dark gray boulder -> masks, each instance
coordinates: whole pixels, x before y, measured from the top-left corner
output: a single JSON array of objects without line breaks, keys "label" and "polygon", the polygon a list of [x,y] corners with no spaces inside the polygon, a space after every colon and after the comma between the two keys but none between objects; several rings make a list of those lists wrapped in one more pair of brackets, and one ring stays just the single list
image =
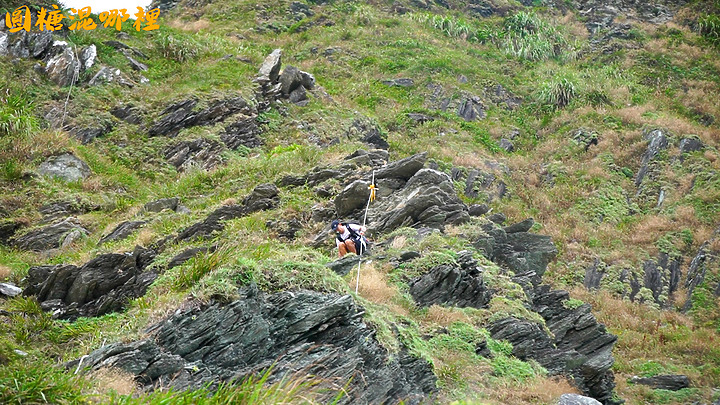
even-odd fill
[{"label": "dark gray boulder", "polygon": [[120,104],[109,110],[110,114],[119,119],[131,124],[139,125],[143,123],[144,117],[144,112],[138,107],[136,107],[132,104]]},{"label": "dark gray boulder", "polygon": [[474,204],[470,206],[469,207],[468,211],[470,216],[478,217],[483,215],[487,213],[490,209],[488,205],[486,204]]},{"label": "dark gray boulder", "polygon": [[364,209],[368,201],[370,193],[369,187],[370,183],[363,180],[356,180],[347,186],[335,197],[334,202],[337,214],[341,217],[347,216],[361,209]]},{"label": "dark gray boulder", "polygon": [[[681,154],[684,154],[702,150],[704,146],[703,142],[696,138],[691,138],[683,138],[680,142],[679,147]],[[681,155],[681,159],[683,158]]]},{"label": "dark gray boulder", "polygon": [[420,306],[443,305],[448,305],[459,307],[485,308],[492,297],[492,291],[484,285],[482,270],[472,256],[472,251],[463,251],[458,253],[457,265],[449,264],[440,265],[433,268],[426,274],[414,280],[409,283],[411,296]]},{"label": "dark gray boulder", "polygon": [[121,51],[128,61],[130,66],[133,70],[140,71],[146,71],[148,70],[148,66],[136,60],[132,55],[132,51],[128,50],[123,50]]},{"label": "dark gray boulder", "polygon": [[507,226],[503,228],[506,234],[510,234],[520,232],[527,232],[531,229],[534,224],[534,220],[531,218],[529,218],[517,223]]},{"label": "dark gray boulder", "polygon": [[384,167],[376,171],[375,175],[376,179],[392,178],[404,180],[408,180],[416,174],[419,170],[423,168],[427,159],[427,153],[423,152],[409,157],[391,162]]},{"label": "dark gray boulder", "polygon": [[180,200],[178,197],[172,197],[168,198],[164,198],[148,202],[144,205],[143,210],[145,212],[157,213],[162,211],[166,209],[174,211],[176,210],[179,204]]},{"label": "dark gray boulder", "polygon": [[109,121],[104,123],[98,123],[101,125],[96,125],[87,127],[79,128],[73,128],[71,131],[74,137],[81,141],[82,144],[87,144],[91,142],[95,139],[103,136],[112,131],[113,127]]},{"label": "dark gray boulder", "polygon": [[499,175],[490,171],[482,170],[473,168],[468,170],[466,177],[464,169],[456,173],[455,180],[459,181],[465,178],[465,187],[464,194],[469,197],[476,198],[483,194],[487,197],[487,203],[504,198],[507,192],[506,185]]},{"label": "dark gray boulder", "polygon": [[[321,385],[329,382],[341,386],[348,382],[340,403],[395,403],[401,399],[410,404],[418,404],[436,390],[436,379],[429,364],[402,350],[391,358],[373,337],[374,331],[362,321],[360,308],[355,305],[351,297],[307,291],[264,293],[252,287],[239,290],[242,298],[229,304],[190,305],[176,312],[166,320],[150,328],[152,336],[147,339],[131,343],[115,343],[98,349],[83,359],[82,367],[93,369],[112,366],[133,374],[146,390],[169,386],[178,390],[198,388],[210,383],[213,388],[220,382],[241,381],[251,375],[272,366],[272,381],[281,376],[298,372],[315,376]],[[320,401],[330,401],[336,393],[331,390]],[[65,365],[70,369],[78,368],[80,361],[76,360]]]},{"label": "dark gray boulder", "polygon": [[560,290],[551,290],[550,286],[542,285],[535,289],[533,300],[533,309],[543,317],[549,330],[554,335],[553,342],[558,349],[571,354],[571,361],[566,362],[566,369],[564,373],[572,377],[575,384],[584,394],[594,398],[604,404],[610,404],[615,403],[612,398],[615,385],[614,375],[610,369],[614,361],[612,354],[612,349],[617,340],[617,336],[607,332],[605,326],[597,322],[591,311],[590,305],[584,304],[575,308],[568,308],[564,304],[569,298],[569,292]]},{"label": "dark gray boulder", "polygon": [[91,173],[89,166],[83,161],[71,153],[66,153],[64,154],[50,157],[39,166],[38,171],[40,174],[46,177],[53,177],[68,182],[78,181],[89,177]]},{"label": "dark gray boulder", "polygon": [[261,128],[257,125],[257,120],[254,118],[242,118],[225,127],[225,131],[219,135],[221,140],[230,150],[235,150],[242,146],[249,148],[253,148],[263,146],[264,142],[259,136],[262,132]]},{"label": "dark gray boulder", "polygon": [[81,225],[77,219],[70,217],[50,225],[33,229],[21,235],[15,237],[11,240],[11,244],[20,249],[36,251],[46,251],[51,249],[58,248],[62,245],[66,237],[73,231],[77,230],[84,234],[89,232]]},{"label": "dark gray boulder", "polygon": [[465,99],[459,106],[457,111],[457,115],[462,118],[466,121],[472,121],[484,119],[486,117],[485,108],[482,102],[479,97],[471,97]]},{"label": "dark gray boulder", "polygon": [[645,138],[649,141],[645,154],[643,156],[640,169],[636,177],[635,186],[639,188],[651,167],[652,163],[661,151],[665,150],[668,146],[668,139],[664,130],[656,129],[645,134]]},{"label": "dark gray boulder", "polygon": [[100,255],[79,267],[72,265],[40,266],[30,268],[26,279],[27,287],[22,293],[27,296],[34,295],[44,310],[53,312],[53,317],[61,319],[75,319],[80,316],[98,316],[108,313],[121,310],[130,299],[142,296],[157,276],[152,272],[143,272],[144,268],[155,257],[155,252],[149,249],[136,247],[135,251],[121,254],[112,253]]},{"label": "dark gray boulder", "polygon": [[675,391],[690,387],[690,382],[688,377],[684,375],[658,375],[658,376],[642,378],[643,377],[634,377],[630,379],[630,382],[634,384],[638,384],[650,386],[655,389],[661,389]]},{"label": "dark gray boulder", "polygon": [[391,79],[381,81],[385,85],[392,87],[410,87],[414,86],[414,80],[410,78],[399,78],[395,79]]},{"label": "dark gray boulder", "polygon": [[560,396],[557,402],[557,405],[601,405],[603,404],[593,398],[575,394],[564,394]]},{"label": "dark gray boulder", "polygon": [[23,222],[16,220],[0,220],[0,244],[6,244],[15,234],[19,230],[24,226]]},{"label": "dark gray boulder", "polygon": [[490,99],[494,104],[502,107],[508,110],[513,110],[522,105],[523,99],[512,93],[500,84],[495,84],[495,85],[485,88],[483,93],[485,97]]},{"label": "dark gray boulder", "polygon": [[276,206],[279,200],[278,196],[279,191],[275,185],[271,184],[261,184],[256,187],[251,194],[246,197],[241,204],[236,204],[223,206],[215,210],[204,220],[190,226],[179,233],[175,240],[177,242],[203,237],[208,237],[224,228],[223,221],[242,217],[257,211],[270,209]]},{"label": "dark gray boulder", "polygon": [[224,160],[221,154],[225,149],[223,144],[213,139],[203,138],[199,138],[191,141],[182,141],[172,145],[165,149],[163,153],[168,162],[181,172],[193,167],[197,167],[206,170],[211,169],[221,164]]},{"label": "dark gray boulder", "polygon": [[389,146],[378,125],[377,125],[367,118],[356,118],[351,124],[346,132],[346,136],[350,139],[356,139],[361,141],[376,148],[387,150]]},{"label": "dark gray boulder", "polygon": [[[447,224],[460,224],[468,221],[470,217],[467,211],[467,207],[457,196],[449,176],[441,172],[430,169],[421,169],[413,174],[403,186],[395,192],[383,197],[379,196],[375,202],[371,204],[368,215],[369,222],[368,229],[372,232],[388,232],[402,226],[427,227],[442,229]],[[376,178],[399,177],[404,177],[411,173],[415,168],[424,164],[425,155],[416,155],[405,160],[400,164],[394,162],[376,173]]]},{"label": "dark gray boulder", "polygon": [[167,270],[181,265],[192,258],[199,254],[215,250],[215,246],[209,248],[207,247],[202,247],[190,248],[185,250],[171,258],[167,265]]},{"label": "dark gray boulder", "polygon": [[359,259],[357,255],[349,254],[337,260],[330,262],[325,265],[332,270],[337,274],[341,276],[347,275],[357,267]]},{"label": "dark gray boulder", "polygon": [[101,245],[108,242],[120,240],[124,239],[129,236],[135,231],[140,228],[148,222],[144,221],[126,221],[121,223],[115,228],[109,234],[104,236],[99,240],[98,244]]}]

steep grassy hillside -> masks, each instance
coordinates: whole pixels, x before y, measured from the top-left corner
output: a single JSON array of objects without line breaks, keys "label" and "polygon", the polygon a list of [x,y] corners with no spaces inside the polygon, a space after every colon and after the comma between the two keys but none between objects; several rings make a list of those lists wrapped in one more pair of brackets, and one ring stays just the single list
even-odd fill
[{"label": "steep grassy hillside", "polygon": [[[186,311],[261,297],[272,301],[285,291],[308,290],[354,297],[353,315],[341,323],[367,325],[386,356],[379,362],[390,368],[409,355],[427,362],[436,380],[427,401],[441,403],[554,403],[562,393],[585,392],[579,383],[497,336],[504,318],[519,320],[543,336],[562,339],[534,299],[539,280],[571,294],[560,306],[577,315],[589,303],[595,316],[618,339],[613,350],[614,395],[604,403],[655,404],[715,403],[720,385],[720,258],[720,2],[635,2],[474,0],[251,2],[251,0],[163,2],[159,30],[137,32],[128,20],[121,29],[53,33],[68,45],[38,45],[0,30],[0,281],[27,288],[26,294],[0,300],[0,403],[115,403],[340,402],[354,398],[353,381],[315,378],[309,371],[279,378],[263,363],[235,385],[152,392],[149,383],[127,371],[103,367],[85,374],[74,360],[117,341],[126,344],[153,336],[161,322]],[[428,157],[405,178],[382,178],[375,207],[384,207],[422,166],[447,173],[447,187],[465,215],[462,221],[432,223],[443,232],[417,233],[432,217],[394,224],[375,209],[369,221],[375,246],[355,294],[355,269],[341,276],[325,266],[338,255],[327,227],[334,216],[363,222],[358,209],[338,213],[337,197],[353,180],[364,180],[387,163],[425,152]],[[150,269],[154,278],[142,281],[116,306],[81,307],[52,294],[52,285],[33,290],[40,266],[83,265],[99,258],[121,261],[132,256],[132,269]],[[414,290],[417,280],[442,268],[467,272],[468,255],[480,269],[488,299],[476,305],[422,304]],[[529,217],[522,235],[550,235],[558,252],[532,283],[520,273],[493,237]],[[282,67],[294,66],[316,79],[298,104],[255,81],[260,66],[275,49],[282,49]],[[44,163],[68,153],[88,164],[83,176],[69,181],[45,174]],[[650,377],[667,374],[687,375],[690,386],[673,392],[630,382],[633,376]],[[51,72],[49,61],[66,50],[77,58],[77,71]],[[363,157],[352,153],[384,146],[390,157]],[[81,55],[94,44],[98,56],[91,67]],[[257,185],[277,184],[277,195],[260,195]],[[123,223],[128,232],[108,238]],[[126,271],[125,262],[107,267]],[[520,261],[536,260],[534,250]],[[212,231],[196,231],[199,222]]]}]

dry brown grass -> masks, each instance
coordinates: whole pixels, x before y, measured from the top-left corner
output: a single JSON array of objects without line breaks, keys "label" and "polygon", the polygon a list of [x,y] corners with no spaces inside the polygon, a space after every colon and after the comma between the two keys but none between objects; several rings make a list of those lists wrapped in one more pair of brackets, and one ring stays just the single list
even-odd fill
[{"label": "dry brown grass", "polygon": [[[571,295],[592,305],[593,311],[599,322],[604,323],[612,333],[616,333],[619,338],[614,350],[615,359],[621,363],[621,370],[629,364],[651,360],[664,364],[672,364],[683,368],[682,372],[688,375],[695,386],[710,386],[715,383],[713,375],[701,375],[695,367],[704,365],[708,358],[714,358],[720,341],[720,337],[714,330],[699,327],[686,315],[678,312],[657,310],[650,307],[614,297],[608,291],[590,292],[581,287],[571,290]],[[630,376],[619,372],[616,381]]]},{"label": "dry brown grass", "polygon": [[12,274],[12,270],[8,267],[3,265],[0,265],[0,280],[3,280],[7,278]]},{"label": "dry brown grass", "polygon": [[221,202],[221,205],[226,206],[233,205],[237,204],[237,199],[233,197],[231,197],[226,199]]},{"label": "dry brown grass", "polygon": [[424,321],[436,324],[444,327],[448,327],[455,322],[471,323],[471,319],[466,314],[456,307],[444,307],[436,305],[432,305],[428,310],[426,315]]},{"label": "dry brown grass", "polygon": [[407,244],[407,237],[403,235],[398,235],[400,236],[395,237],[390,245],[393,249],[404,249]]},{"label": "dry brown grass", "polygon": [[139,232],[136,239],[136,243],[142,246],[148,246],[156,240],[158,236],[155,231],[149,228],[142,228]]},{"label": "dry brown grass", "polygon": [[171,27],[187,32],[196,33],[200,31],[205,30],[211,26],[211,22],[205,19],[201,19],[194,21],[182,21],[178,19],[174,19],[166,23]]},{"label": "dry brown grass", "polygon": [[581,394],[578,389],[571,385],[565,378],[559,377],[554,377],[550,378],[537,378],[519,386],[517,384],[507,383],[494,384],[490,393],[493,403],[502,404],[547,404],[554,403],[562,394],[571,393]]},{"label": "dry brown grass", "polygon": [[625,242],[630,245],[641,246],[647,248],[652,248],[658,236],[675,229],[675,226],[669,218],[661,215],[646,215],[643,219],[633,226],[631,230],[625,235]]},{"label": "dry brown grass", "polygon": [[[361,266],[360,275],[360,280],[358,293],[364,298],[376,303],[385,305],[392,304],[393,299],[398,293],[397,289],[387,282],[385,275],[376,269],[374,263],[365,263]],[[354,289],[357,277],[357,269],[353,270],[353,276],[350,282],[350,286]]]},{"label": "dry brown grass", "polygon": [[135,393],[138,387],[132,374],[115,368],[102,368],[90,374],[90,378],[93,382],[92,394],[108,395],[112,390],[119,395],[131,395]]}]

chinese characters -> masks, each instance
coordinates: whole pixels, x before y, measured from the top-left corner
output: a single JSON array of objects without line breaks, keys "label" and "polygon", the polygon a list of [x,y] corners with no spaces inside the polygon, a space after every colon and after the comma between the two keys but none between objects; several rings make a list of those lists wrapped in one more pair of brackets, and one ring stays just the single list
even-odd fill
[{"label": "chinese characters", "polygon": [[[94,30],[98,25],[91,15],[91,7],[86,7],[79,9],[70,8],[68,15],[64,15],[62,10],[55,4],[49,9],[42,7],[37,13],[34,25],[41,31],[55,31],[64,28],[63,20],[67,20],[67,28],[72,31],[79,30]],[[21,6],[11,12],[7,12],[5,16],[5,23],[11,33],[22,31],[30,31],[33,26],[32,12],[28,6]],[[134,15],[135,21],[132,25],[136,31],[151,31],[159,28],[158,20],[160,13],[160,8],[153,9],[146,12],[142,7],[137,7],[137,11]],[[130,18],[127,9],[115,9],[100,13],[97,18],[104,28],[112,27],[119,31],[122,29],[122,24]]]}]

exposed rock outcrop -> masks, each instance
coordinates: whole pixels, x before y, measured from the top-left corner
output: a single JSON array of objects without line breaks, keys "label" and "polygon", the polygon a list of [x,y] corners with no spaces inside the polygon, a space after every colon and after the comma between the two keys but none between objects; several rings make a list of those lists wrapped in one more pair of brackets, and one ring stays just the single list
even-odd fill
[{"label": "exposed rock outcrop", "polygon": [[635,384],[648,385],[655,389],[661,389],[675,391],[685,388],[690,388],[690,382],[687,376],[683,375],[659,375],[652,377],[634,377],[629,380]]},{"label": "exposed rock outcrop", "polygon": [[180,130],[194,126],[209,125],[222,121],[234,114],[241,112],[248,114],[254,113],[246,101],[242,97],[236,96],[232,96],[227,98],[211,101],[206,108],[197,111],[193,110],[198,103],[197,99],[191,98],[174,103],[165,108],[160,114],[161,117],[149,128],[148,132],[150,136],[164,136],[173,137],[177,135]]},{"label": "exposed rock outcrop", "polygon": [[564,304],[569,298],[569,292],[560,290],[552,290],[548,285],[542,285],[535,289],[533,300],[533,309],[545,319],[548,328],[554,337],[553,342],[557,348],[566,352],[571,356],[572,361],[567,362],[565,373],[572,375],[575,384],[586,394],[605,404],[613,404],[612,393],[615,386],[614,375],[610,369],[614,361],[612,354],[612,349],[618,337],[607,332],[604,325],[598,323],[593,315],[589,304],[584,304],[576,308],[568,308]]},{"label": "exposed rock outcrop", "polygon": [[649,141],[648,146],[641,163],[641,166],[635,180],[636,187],[640,188],[651,167],[652,163],[661,151],[665,150],[668,146],[668,140],[666,134],[663,130],[657,129],[645,134],[645,138]]},{"label": "exposed rock outcrop", "polygon": [[262,132],[261,128],[258,126],[255,118],[242,118],[224,128],[226,130],[220,134],[221,141],[230,149],[235,150],[242,146],[249,148],[253,148],[263,146],[264,142],[259,136]]},{"label": "exposed rock outcrop", "polygon": [[121,223],[108,234],[101,238],[98,244],[100,245],[109,242],[114,241],[121,240],[129,236],[136,230],[140,228],[148,222],[144,221],[126,221]]},{"label": "exposed rock outcrop", "polygon": [[[372,232],[388,232],[394,229],[405,226],[443,228],[445,224],[460,224],[470,220],[466,205],[457,197],[451,180],[446,174],[430,169],[421,169],[412,175],[405,184],[387,197],[379,197],[371,206],[367,217],[372,219],[367,228]],[[408,169],[409,164],[390,167],[377,172],[376,178],[385,178],[391,173],[395,173],[392,178],[400,175],[404,176],[411,173]],[[415,162],[415,159],[407,162]]]},{"label": "exposed rock outcrop", "polygon": [[101,254],[80,267],[73,265],[39,266],[30,268],[26,279],[27,287],[22,293],[27,296],[34,295],[44,310],[53,312],[53,317],[61,319],[74,319],[81,316],[98,316],[123,309],[128,300],[143,295],[156,276],[154,272],[144,272],[145,267],[154,259],[155,251],[137,246],[134,252],[121,254]]},{"label": "exposed rock outcrop", "polygon": [[259,85],[257,92],[257,99],[260,100],[259,111],[264,111],[272,104],[279,99],[286,99],[295,104],[302,106],[306,105],[309,101],[307,97],[307,93],[315,88],[315,79],[313,75],[307,72],[302,71],[292,66],[287,66],[281,73],[282,59],[282,49],[275,49],[271,54],[267,56],[262,64],[254,81]]},{"label": "exposed rock outcrop", "polygon": [[224,228],[223,222],[227,220],[242,217],[257,211],[271,209],[277,204],[279,191],[275,185],[271,184],[261,184],[254,189],[252,193],[243,200],[242,204],[227,205],[219,208],[214,211],[203,221],[190,226],[179,233],[175,240],[180,241],[193,239],[201,237],[208,237]]},{"label": "exposed rock outcrop", "polygon": [[67,182],[71,182],[81,180],[90,176],[91,171],[88,165],[83,161],[71,153],[66,153],[64,154],[50,157],[38,167],[38,172],[45,177],[55,177]]},{"label": "exposed rock outcrop", "polygon": [[385,138],[382,134],[378,126],[367,118],[356,118],[351,124],[346,132],[346,138],[354,140],[359,140],[375,148],[387,150],[390,147]]},{"label": "exposed rock outcrop", "polygon": [[[151,328],[153,337],[132,343],[115,343],[92,352],[84,360],[81,366],[95,369],[109,366],[119,368],[136,376],[137,380],[147,388],[166,384],[176,389],[198,388],[208,383],[214,386],[223,381],[241,381],[248,376],[273,366],[273,377],[300,371],[317,376],[321,382],[350,382],[340,403],[392,403],[402,400],[412,404],[419,402],[435,391],[435,377],[429,364],[402,351],[391,359],[373,337],[374,332],[359,318],[362,313],[351,297],[307,291],[285,292],[270,294],[259,292],[251,286],[240,291],[242,298],[227,305],[196,306],[178,311],[169,318]],[[77,368],[79,361],[67,363],[67,368]],[[325,399],[330,401],[335,395],[331,390]]]},{"label": "exposed rock outcrop", "polygon": [[197,167],[206,170],[211,169],[221,164],[224,160],[220,153],[224,150],[224,146],[219,142],[213,139],[203,138],[198,138],[191,141],[182,141],[170,146],[163,152],[166,159],[179,171],[184,171],[192,167]]},{"label": "exposed rock outcrop", "polygon": [[410,293],[414,300],[422,306],[430,306],[434,304],[444,304],[459,307],[467,307],[482,308],[486,307],[492,297],[492,292],[483,282],[482,270],[472,256],[472,252],[468,251],[458,252],[458,266],[448,264],[436,266],[426,274],[410,282]]},{"label": "exposed rock outcrop", "polygon": [[77,230],[85,234],[89,233],[75,218],[71,217],[50,225],[30,230],[23,234],[11,239],[11,243],[18,248],[23,250],[44,251],[60,247],[68,235],[72,232]]},{"label": "exposed rock outcrop", "polygon": [[66,41],[54,41],[49,53],[49,57],[45,66],[45,70],[49,78],[59,86],[68,86],[77,82],[81,67],[81,63],[74,51],[72,47],[68,45]]},{"label": "exposed rock outcrop", "polygon": [[0,297],[5,298],[11,298],[16,296],[22,293],[22,289],[12,284],[8,283],[0,283]]}]

